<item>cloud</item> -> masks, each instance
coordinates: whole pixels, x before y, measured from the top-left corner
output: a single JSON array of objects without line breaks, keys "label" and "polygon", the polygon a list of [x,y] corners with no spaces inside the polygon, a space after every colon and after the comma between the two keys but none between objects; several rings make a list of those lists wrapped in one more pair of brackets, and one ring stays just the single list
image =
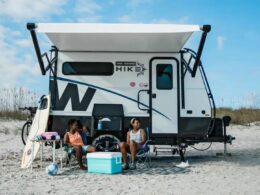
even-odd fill
[{"label": "cloud", "polygon": [[[15,35],[12,35],[12,30],[0,24],[0,49],[1,53],[0,58],[0,88],[7,87],[12,87],[18,85],[23,85],[18,80],[23,77],[32,79],[36,76],[40,75],[39,69],[36,65],[35,61],[30,53],[30,50],[24,50],[24,46],[26,46],[28,42]],[[9,38],[13,42],[20,42],[20,45],[9,44],[8,42]]]},{"label": "cloud", "polygon": [[220,50],[222,50],[224,46],[224,42],[226,41],[226,38],[222,36],[217,36],[217,40],[216,38],[217,44],[217,48]]},{"label": "cloud", "polygon": [[93,0],[77,0],[76,2],[75,0],[75,5],[73,9],[74,13],[74,16],[76,16],[76,18],[74,21],[82,23],[95,23],[100,22],[103,18],[99,13],[102,9],[102,8],[101,4],[97,3],[97,1]]},{"label": "cloud", "polygon": [[26,48],[27,47],[33,47],[33,44],[31,39],[22,39],[18,40],[14,43],[20,47]]},{"label": "cloud", "polygon": [[[36,57],[31,38],[30,38],[29,34],[25,34],[26,29],[20,29],[21,25],[23,25],[23,21],[30,19],[37,19],[39,20],[49,18],[53,16],[64,16],[63,20],[68,19],[67,13],[65,16],[65,7],[70,7],[72,19],[72,22],[97,22],[101,20],[101,16],[95,14],[103,8],[93,0],[79,0],[75,1],[69,0],[39,0],[35,1],[23,0],[0,0],[0,5],[1,9],[0,16],[1,20],[0,25],[0,49],[1,53],[0,58],[0,88],[8,88],[16,86],[29,86],[40,82],[39,76],[41,75],[39,67],[37,63]],[[42,51],[47,51],[51,45],[48,39],[42,34],[38,34],[38,38]],[[4,22],[12,19],[6,26]]]},{"label": "cloud", "polygon": [[102,20],[102,16],[96,15],[92,15],[94,16],[81,17],[77,18],[77,20],[75,21],[82,23],[97,23],[101,21]]},{"label": "cloud", "polygon": [[16,37],[18,37],[22,35],[23,34],[19,31],[15,30],[11,32],[11,36]]},{"label": "cloud", "polygon": [[61,8],[66,2],[66,0],[33,0],[35,1],[27,0],[0,0],[0,4],[1,10],[0,15],[9,17],[17,21],[25,19],[49,17],[47,16],[51,15],[58,15],[64,12],[65,11]]},{"label": "cloud", "polygon": [[118,18],[118,22],[123,23],[133,23],[136,21],[129,15],[124,15]]},{"label": "cloud", "polygon": [[76,3],[75,10],[74,8],[75,13],[84,14],[97,14],[95,13],[99,11],[103,8],[100,5],[93,0],[78,0]]}]

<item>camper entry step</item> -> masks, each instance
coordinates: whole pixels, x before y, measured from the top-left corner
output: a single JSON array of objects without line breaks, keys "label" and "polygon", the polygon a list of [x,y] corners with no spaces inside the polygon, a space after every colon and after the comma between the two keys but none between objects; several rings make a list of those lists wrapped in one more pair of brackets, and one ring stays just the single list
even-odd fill
[{"label": "camper entry step", "polygon": [[157,147],[159,146],[154,146],[153,152],[155,153],[155,156],[160,156],[159,154],[160,152],[162,156],[167,155],[165,154],[172,155],[178,154],[178,148],[176,147],[163,147],[161,146]]}]

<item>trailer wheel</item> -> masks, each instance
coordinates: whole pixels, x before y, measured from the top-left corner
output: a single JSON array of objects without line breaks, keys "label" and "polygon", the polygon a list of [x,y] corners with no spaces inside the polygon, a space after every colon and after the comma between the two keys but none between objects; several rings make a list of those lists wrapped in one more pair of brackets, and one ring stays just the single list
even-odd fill
[{"label": "trailer wheel", "polygon": [[108,134],[103,134],[105,135],[101,135],[95,138],[92,144],[99,150],[102,151],[117,151],[119,149],[119,145],[120,141],[116,136]]}]

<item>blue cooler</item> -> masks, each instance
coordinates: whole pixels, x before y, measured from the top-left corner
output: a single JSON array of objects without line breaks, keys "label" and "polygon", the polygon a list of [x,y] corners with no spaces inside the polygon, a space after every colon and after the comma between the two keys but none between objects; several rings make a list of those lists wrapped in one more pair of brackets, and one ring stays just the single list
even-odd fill
[{"label": "blue cooler", "polygon": [[88,153],[87,156],[88,172],[90,173],[94,173],[113,174],[122,172],[122,154],[119,152],[95,152],[93,153]]}]

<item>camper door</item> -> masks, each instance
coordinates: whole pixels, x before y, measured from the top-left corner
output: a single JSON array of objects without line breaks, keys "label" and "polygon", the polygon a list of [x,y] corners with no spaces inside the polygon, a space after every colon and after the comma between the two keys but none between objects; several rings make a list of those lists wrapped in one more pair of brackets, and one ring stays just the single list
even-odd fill
[{"label": "camper door", "polygon": [[177,67],[178,63],[177,59],[173,58],[168,58],[162,57],[164,58],[154,58],[150,64],[152,73],[151,75],[152,93],[151,97],[152,107],[151,117],[152,121],[152,134],[177,134],[178,130],[178,117],[177,90],[178,92],[177,83]]}]

